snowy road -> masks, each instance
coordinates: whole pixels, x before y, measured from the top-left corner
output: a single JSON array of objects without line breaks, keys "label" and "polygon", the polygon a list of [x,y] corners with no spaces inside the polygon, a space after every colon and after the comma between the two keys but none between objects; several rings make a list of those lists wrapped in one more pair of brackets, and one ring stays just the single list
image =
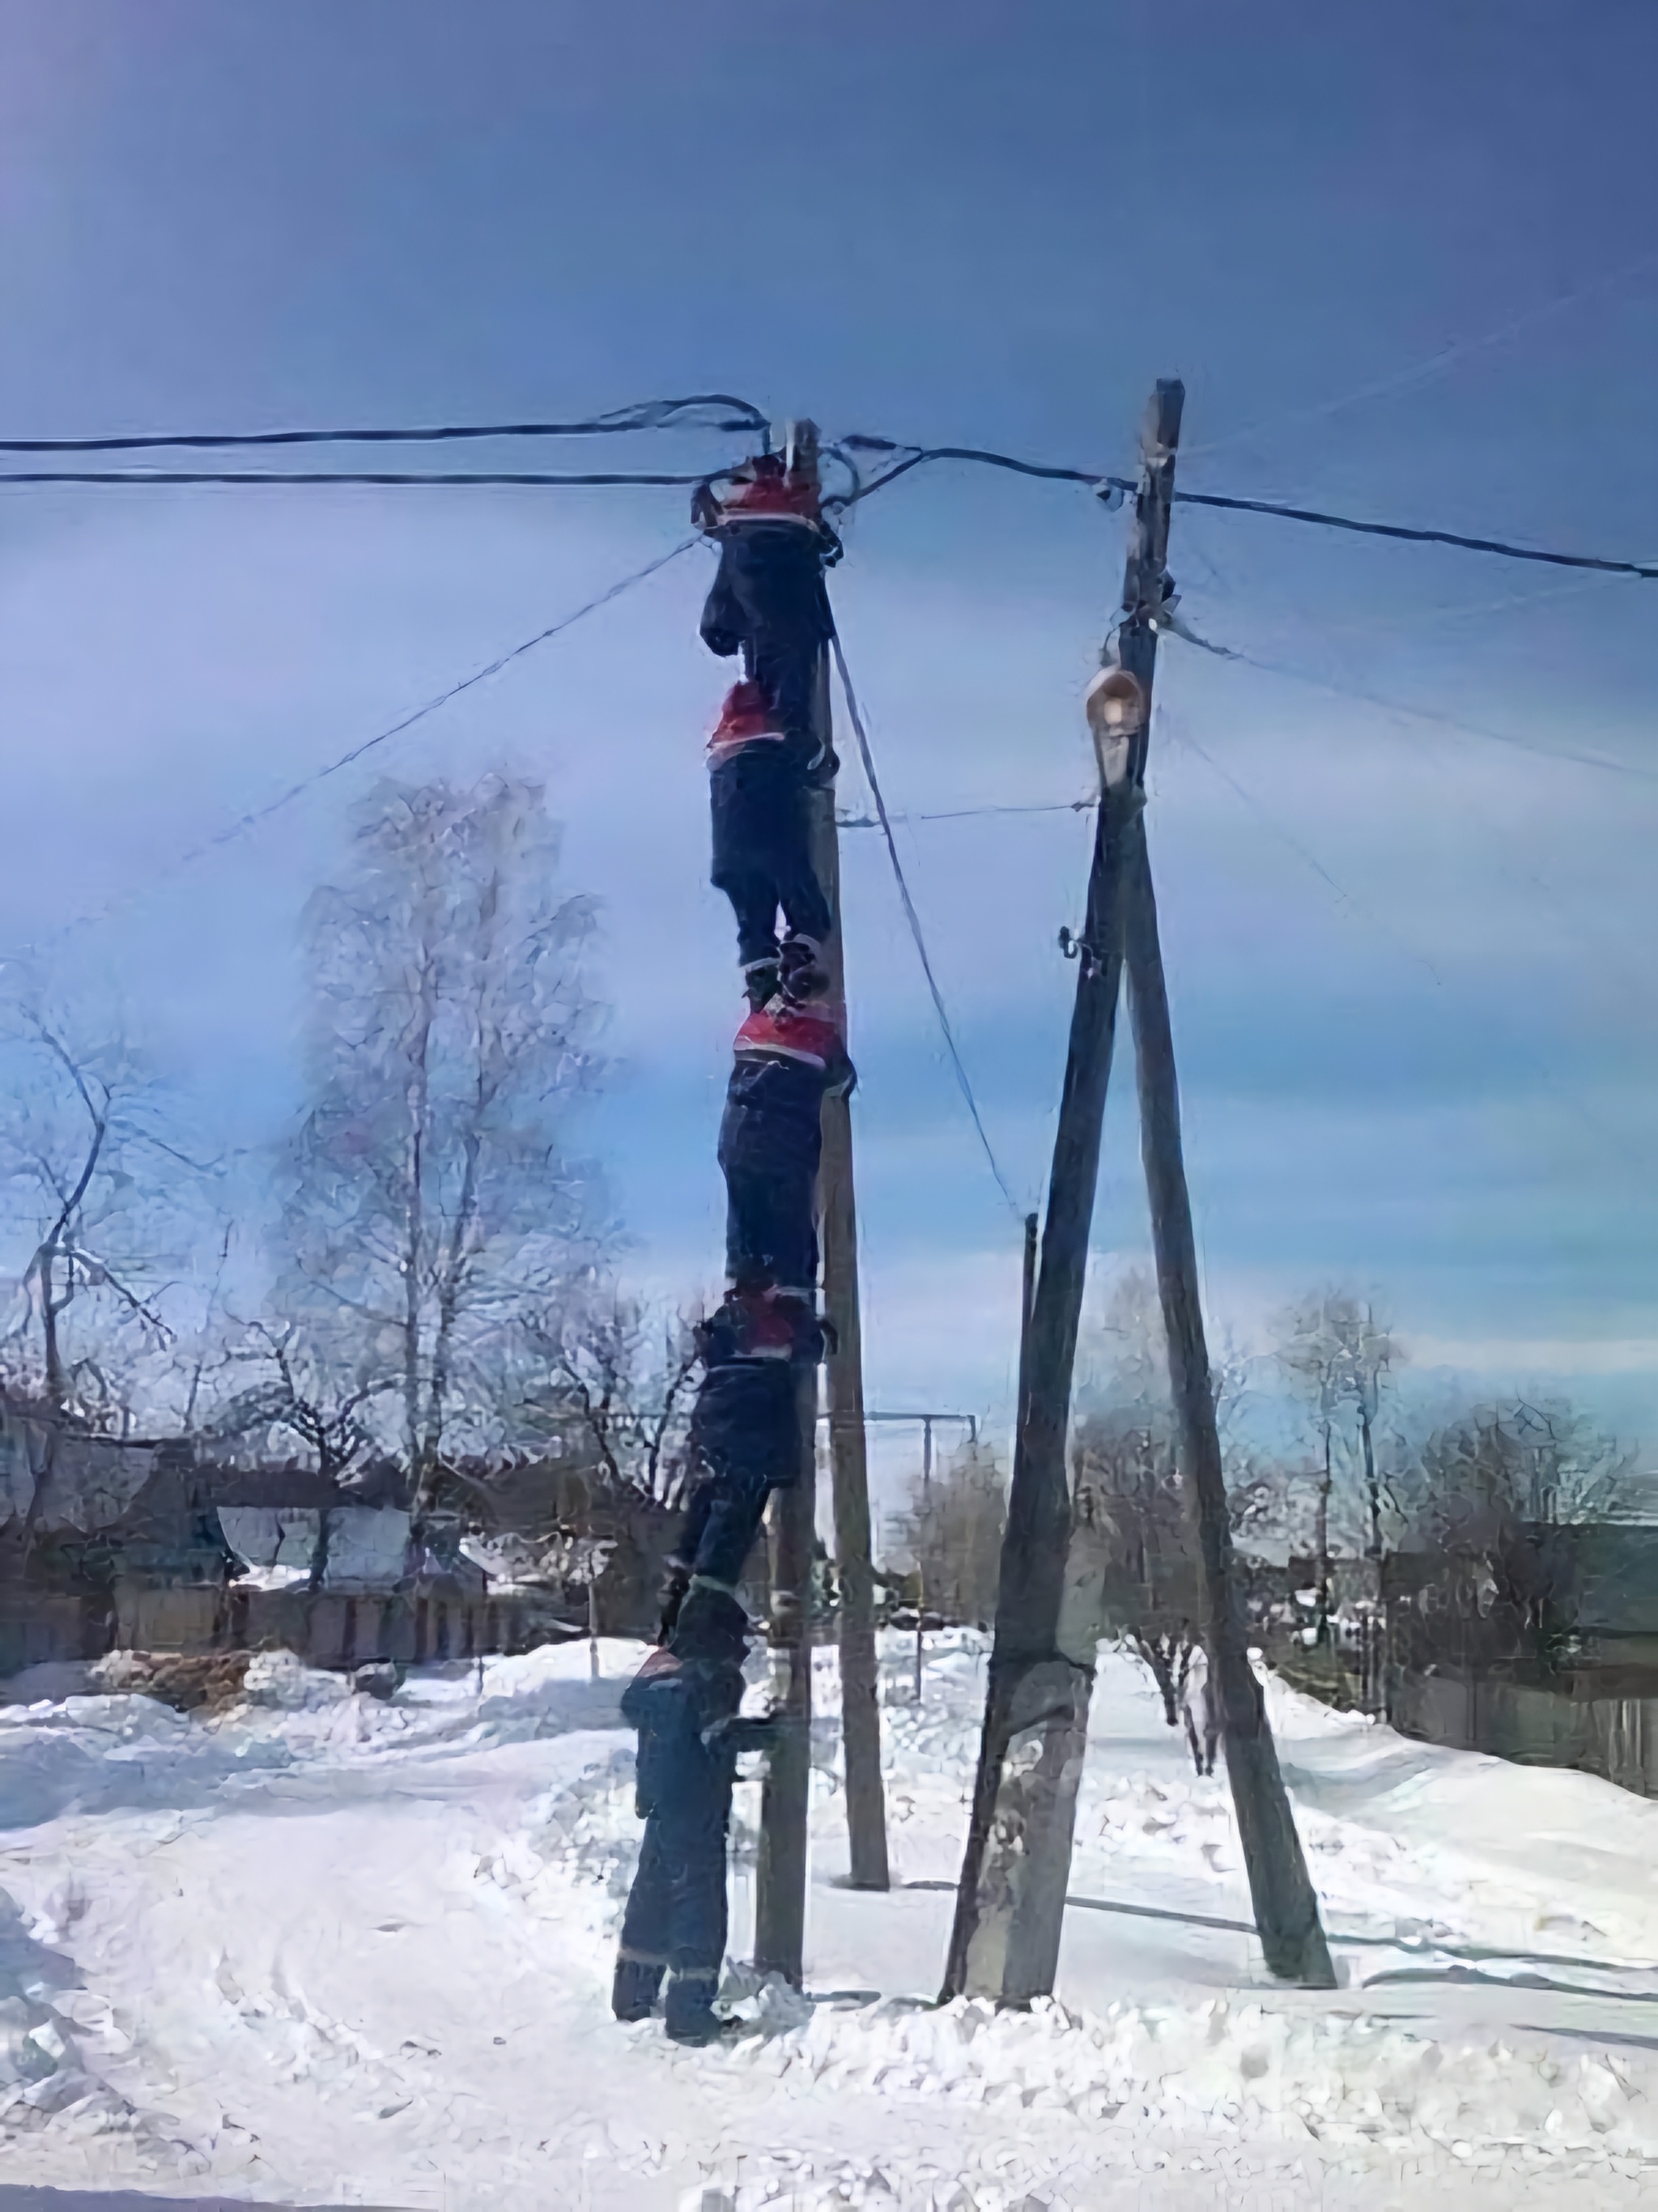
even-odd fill
[{"label": "snowy road", "polygon": [[[603,1681],[589,1683],[586,1647],[489,1662],[486,1677],[430,1673],[385,1707],[279,1668],[256,1704],[209,1726],[128,1696],[0,1709],[0,2212],[68,2203],[6,2185],[278,2203],[673,2212],[680,2206],[877,2204],[998,2212],[1014,2207],[1637,2203],[1658,2183],[1658,1808],[1594,1780],[1430,1749],[1272,1688],[1274,1722],[1345,1985],[1318,1997],[1271,1984],[1253,1942],[1224,1780],[1199,1781],[1137,1668],[1103,1655],[1057,2005],[1023,2019],[933,2008],[975,1740],[982,1656],[966,1637],[938,1640],[919,1710],[909,1698],[908,1649],[891,1652],[886,1729],[896,1890],[878,1898],[837,1886],[846,1860],[826,1728],[809,1928],[810,2003],[770,1991],[748,2000],[755,2032],[730,2051],[683,2052],[607,2016],[610,1932],[638,1835],[616,1700],[638,1650],[607,1644]],[[745,1950],[750,1898],[739,1833],[732,1955]],[[823,1656],[819,1697],[833,1710],[833,1656]]]}]

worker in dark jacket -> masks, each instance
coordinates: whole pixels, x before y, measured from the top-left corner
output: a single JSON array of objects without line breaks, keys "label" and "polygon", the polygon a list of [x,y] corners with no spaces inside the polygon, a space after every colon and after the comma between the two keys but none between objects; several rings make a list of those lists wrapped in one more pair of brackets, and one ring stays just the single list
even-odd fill
[{"label": "worker in dark jacket", "polygon": [[727,1933],[726,1841],[737,1756],[741,1750],[766,1748],[778,1732],[774,1721],[739,1717],[749,1617],[733,1598],[700,1588],[687,1600],[671,1643],[653,1651],[622,1698],[623,1716],[638,1730],[637,1810],[647,1823],[640,1861],[625,1911],[611,1996],[616,2018],[635,2022],[649,2015],[666,1976],[665,2033],[677,2042],[704,2042],[720,2033],[721,2023],[714,2011]]},{"label": "worker in dark jacket", "polygon": [[[720,498],[706,489],[693,505],[696,520],[720,549],[720,566],[704,610],[700,632],[711,650],[724,659],[741,654],[746,680],[732,691],[710,745],[714,884],[732,899],[751,1003],[762,1006],[780,984],[798,998],[820,995],[829,986],[822,951],[830,927],[830,913],[811,861],[807,792],[832,785],[837,767],[817,693],[823,648],[833,631],[823,570],[840,548],[822,515],[815,453],[801,448],[745,463]],[[774,921],[780,906],[789,933],[779,947]]]},{"label": "worker in dark jacket", "polygon": [[737,1291],[768,1290],[810,1304],[815,1296],[818,1263],[815,1218],[816,1185],[821,1148],[821,1106],[826,1091],[850,1091],[855,1079],[835,1012],[823,1006],[795,1006],[780,998],[751,1012],[737,1032],[718,1154],[727,1187],[727,1280]]},{"label": "worker in dark jacket", "polygon": [[[701,493],[693,507],[694,518],[719,548],[720,563],[699,625],[703,641],[716,656],[729,659],[741,653],[746,674],[756,682],[787,733],[803,736],[817,734],[816,690],[819,659],[833,628],[823,578],[824,567],[839,556],[839,544],[823,518],[815,463],[800,455],[793,467],[783,455],[764,455],[743,465],[720,498]],[[833,757],[815,765],[834,774]]]},{"label": "worker in dark jacket", "polygon": [[[787,732],[757,683],[745,679],[729,692],[708,746],[712,836],[711,881],[731,902],[738,929],[739,957],[751,1004],[762,1007],[781,988],[798,999],[820,995],[829,984],[823,949],[831,927],[830,909],[812,865],[807,793],[812,781],[813,740],[806,733]],[[780,909],[787,930],[780,946],[776,931]]]},{"label": "worker in dark jacket", "polygon": [[697,1341],[705,1371],[693,1408],[688,1444],[694,1474],[679,1537],[669,1559],[661,1637],[671,1634],[680,1605],[694,1583],[733,1592],[757,1538],[770,1492],[799,1480],[804,1453],[799,1392],[801,1373],[823,1363],[830,1332],[810,1306],[760,1293],[732,1293],[697,1329]]}]

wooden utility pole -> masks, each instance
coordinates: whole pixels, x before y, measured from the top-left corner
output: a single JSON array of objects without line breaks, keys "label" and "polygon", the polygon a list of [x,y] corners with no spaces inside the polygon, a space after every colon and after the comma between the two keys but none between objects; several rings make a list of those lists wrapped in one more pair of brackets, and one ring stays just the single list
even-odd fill
[{"label": "wooden utility pole", "polygon": [[981,1758],[944,1994],[975,1993],[1016,2004],[1054,1988],[1099,1622],[1096,1596],[1066,1569],[1071,1508],[1065,1460],[1071,1389],[1118,992],[1125,957],[1129,967],[1145,1165],[1183,1471],[1204,1560],[1210,1649],[1225,1717],[1228,1762],[1259,1925],[1271,1971],[1317,1987],[1332,1985],[1329,1957],[1252,1668],[1236,1577],[1181,1146],[1174,1062],[1143,817],[1144,782],[1157,635],[1168,615],[1167,546],[1184,386],[1160,380],[1147,414],[1115,657],[1090,694],[1102,779],[1102,799],[1041,1265],[1021,1361],[1020,1419]]},{"label": "wooden utility pole", "polygon": [[[839,1646],[850,1879],[855,1888],[886,1890],[890,1877],[881,1759],[878,1679],[864,1398],[850,1101],[843,1095],[824,1097],[819,1192],[824,1310],[835,1339],[827,1363],[827,1390],[839,1603]],[[835,921],[826,954],[833,1000],[845,1009],[844,970],[840,918],[840,871],[833,792],[812,793],[812,861]]]},{"label": "wooden utility pole", "polygon": [[1230,1519],[1200,1301],[1197,1259],[1182,1155],[1176,1077],[1153,889],[1142,819],[1134,825],[1126,921],[1126,953],[1140,1106],[1142,1141],[1184,1488],[1199,1537],[1205,1585],[1207,1649],[1221,1704],[1227,1766],[1258,1929],[1270,1972],[1309,1987],[1333,1988],[1334,1974],[1258,1683],[1249,1660],[1247,1628],[1234,1564]]},{"label": "wooden utility pole", "polygon": [[[1127,832],[1142,799],[1123,758],[1108,776],[1104,761],[1072,1024],[1040,1258],[1021,1366],[1021,1402],[979,1761],[942,1997],[974,1994],[1017,2005],[1054,1988],[1097,1632],[1085,1607],[1066,1606],[1070,1498],[1066,1455],[1072,1389],[1122,965],[1122,901]],[[1142,484],[1137,544],[1155,516],[1159,489],[1149,465]]]},{"label": "wooden utility pole", "polygon": [[[1143,811],[1136,810],[1128,829],[1124,927],[1131,1017],[1135,1044],[1142,1145],[1184,1488],[1203,1563],[1207,1651],[1222,1706],[1228,1771],[1257,1923],[1269,1972],[1315,1988],[1334,1986],[1333,1968],[1257,1680],[1248,1659],[1247,1628],[1236,1572],[1181,1134],[1176,1073]],[[1145,429],[1142,483],[1126,580],[1117,657],[1141,690],[1146,711],[1133,750],[1133,779],[1143,787],[1157,637],[1166,621],[1168,531],[1184,388],[1161,381]]]},{"label": "wooden utility pole", "polygon": [[756,1885],[755,1964],[760,1972],[778,1973],[797,1989],[803,1984],[811,1764],[812,1584],[815,1544],[817,1372],[808,1368],[798,1381],[802,1463],[797,1483],[773,1492],[769,1517],[771,1600],[768,1626],[776,1707],[788,1723],[768,1756],[762,1789]]},{"label": "wooden utility pole", "polygon": [[[886,1888],[890,1882],[880,1759],[879,1717],[849,1102],[844,1096],[823,1099],[817,1206],[826,1315],[836,1339],[827,1376],[840,1612],[840,1655],[851,1880],[857,1887]],[[809,1815],[812,1587],[816,1534],[817,1374],[802,1377],[800,1397],[802,1475],[799,1486],[774,1495],[771,1515],[772,1642],[783,1711],[794,1724],[770,1759],[762,1800],[762,1829],[756,1877],[756,1964],[802,1985]],[[835,921],[825,951],[832,1003],[845,1012],[838,848],[833,791],[809,794],[811,859]],[[826,651],[817,671],[814,709],[825,743],[832,733]],[[816,451],[816,428],[803,422],[791,426],[784,441],[801,455]]]}]

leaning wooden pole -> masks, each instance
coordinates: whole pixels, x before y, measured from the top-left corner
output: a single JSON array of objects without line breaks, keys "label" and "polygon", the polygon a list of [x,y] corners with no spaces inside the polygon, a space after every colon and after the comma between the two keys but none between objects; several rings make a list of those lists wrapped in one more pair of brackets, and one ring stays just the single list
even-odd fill
[{"label": "leaning wooden pole", "polygon": [[1333,1988],[1334,1976],[1314,1892],[1276,1754],[1261,1689],[1249,1661],[1247,1627],[1235,1570],[1229,1512],[1201,1306],[1197,1259],[1181,1146],[1176,1073],[1144,819],[1134,823],[1126,911],[1126,955],[1142,1126],[1142,1142],[1182,1474],[1199,1541],[1206,1605],[1206,1644],[1221,1703],[1227,1766],[1258,1929],[1270,1972],[1309,1987]]}]

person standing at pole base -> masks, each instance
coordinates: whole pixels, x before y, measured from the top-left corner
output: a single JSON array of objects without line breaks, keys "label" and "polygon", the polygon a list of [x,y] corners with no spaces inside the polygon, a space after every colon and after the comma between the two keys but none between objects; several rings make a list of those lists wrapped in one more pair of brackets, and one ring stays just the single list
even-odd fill
[{"label": "person standing at pole base", "polygon": [[774,1718],[739,1716],[750,1621],[733,1595],[701,1586],[688,1595],[669,1643],[653,1650],[622,1698],[623,1716],[638,1732],[636,1804],[646,1827],[638,1869],[627,1902],[612,1988],[612,2009],[618,2021],[635,2023],[650,2016],[665,1984],[665,2032],[675,2042],[705,2043],[721,2034],[725,2025],[714,2009],[727,1936],[726,1846],[738,1754],[773,1746],[783,1724]]}]

